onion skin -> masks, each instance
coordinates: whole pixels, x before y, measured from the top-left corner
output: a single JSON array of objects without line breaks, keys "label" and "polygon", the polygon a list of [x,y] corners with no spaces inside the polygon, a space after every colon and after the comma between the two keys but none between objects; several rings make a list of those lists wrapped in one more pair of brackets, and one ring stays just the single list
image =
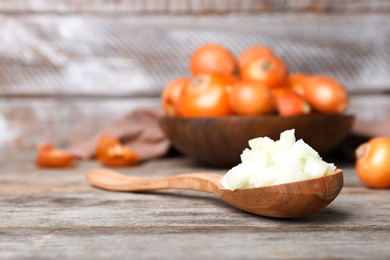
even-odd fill
[{"label": "onion skin", "polygon": [[356,161],[355,166],[358,176],[363,183],[367,186],[371,188],[386,189],[390,188],[390,138],[386,137],[375,137],[367,142],[362,144],[357,148],[355,152],[356,156]]},{"label": "onion skin", "polygon": [[289,88],[280,88],[273,91],[276,101],[277,108],[279,116],[293,116],[309,114],[311,111],[311,107],[305,99],[305,98],[301,96],[293,90]]},{"label": "onion skin", "polygon": [[270,56],[275,56],[275,54],[273,52],[269,47],[265,46],[257,45],[259,46],[254,46],[247,49],[242,52],[238,58],[238,66],[241,71],[251,60],[252,60],[259,57]]},{"label": "onion skin", "polygon": [[75,156],[60,149],[56,148],[50,144],[48,143],[41,143],[37,148],[37,157],[35,162],[38,167],[57,168],[62,168],[69,167],[73,166],[73,163],[76,158],[75,157]]},{"label": "onion skin", "polygon": [[327,76],[321,75],[315,75],[309,77],[302,82],[304,90],[304,96],[311,106],[317,111],[322,113],[331,114],[339,114],[345,111],[348,105],[348,94],[346,90],[343,85],[334,79]]},{"label": "onion skin", "polygon": [[288,69],[284,61],[275,56],[269,55],[255,58],[248,62],[245,66],[240,72],[241,78],[245,80],[251,80],[258,81],[266,85],[271,88],[281,87],[285,82],[287,78],[288,74]]},{"label": "onion skin", "polygon": [[168,83],[168,84],[163,91],[161,97],[161,101],[162,105],[165,115],[173,117],[174,116],[176,116],[176,112],[175,107],[181,94],[181,92],[185,85],[189,83],[190,79],[182,77],[174,80]]},{"label": "onion skin", "polygon": [[215,73],[213,74],[204,74],[191,78],[190,83],[184,86],[180,96],[176,105],[176,112],[179,117],[207,117],[228,116],[232,114],[229,101],[228,87],[234,84],[235,79],[233,77]]},{"label": "onion skin", "polygon": [[221,45],[217,44],[205,44],[196,49],[193,53],[190,59],[190,70],[193,76],[210,73],[214,73],[232,76],[236,70],[236,63],[234,55],[225,47]]},{"label": "onion skin", "polygon": [[242,80],[235,83],[230,89],[228,93],[231,108],[235,114],[240,115],[258,115],[271,114],[276,108],[275,100],[270,89],[266,85],[256,81]]}]

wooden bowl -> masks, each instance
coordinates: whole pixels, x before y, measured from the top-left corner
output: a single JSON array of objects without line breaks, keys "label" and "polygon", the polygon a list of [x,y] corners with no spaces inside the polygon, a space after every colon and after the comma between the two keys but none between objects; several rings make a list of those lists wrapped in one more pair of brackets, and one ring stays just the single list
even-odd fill
[{"label": "wooden bowl", "polygon": [[316,150],[320,155],[324,155],[329,152],[342,142],[349,134],[352,128],[354,116],[350,115],[332,115],[314,114],[310,115],[289,117],[283,117],[275,115],[263,116],[237,116],[202,118],[185,118],[163,117],[160,121],[161,128],[170,140],[176,149],[200,162],[217,167],[230,167],[236,165],[240,162],[240,155],[245,148],[248,147],[248,140],[257,137],[262,137],[267,136],[274,140],[278,140],[281,132],[290,129],[295,129],[295,133],[297,140],[301,138]]}]

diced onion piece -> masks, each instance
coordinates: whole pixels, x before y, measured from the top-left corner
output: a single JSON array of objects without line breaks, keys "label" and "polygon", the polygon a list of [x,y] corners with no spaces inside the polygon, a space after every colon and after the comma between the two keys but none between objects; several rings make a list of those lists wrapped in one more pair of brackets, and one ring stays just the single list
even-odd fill
[{"label": "diced onion piece", "polygon": [[292,155],[288,150],[282,148],[278,148],[271,157],[272,162],[277,165],[288,166],[297,164],[300,160],[297,157],[293,156]]},{"label": "diced onion piece", "polygon": [[308,157],[304,166],[303,172],[307,175],[311,176],[311,178],[316,178],[324,175],[327,171],[329,165],[321,159],[310,156],[311,157]]},{"label": "diced onion piece", "polygon": [[229,189],[233,190],[247,186],[245,184],[247,183],[250,177],[250,172],[248,172],[246,168],[243,164],[239,164],[227,172],[226,177],[226,184],[228,185]]},{"label": "diced onion piece", "polygon": [[305,180],[305,179],[309,179],[308,178],[302,171],[298,170],[299,171],[293,171],[285,172],[272,184],[274,185],[288,183]]},{"label": "diced onion piece", "polygon": [[277,141],[276,142],[280,148],[281,147],[287,149],[291,147],[295,142],[296,141],[295,134],[295,130],[293,129],[289,130],[287,130],[281,133],[280,135],[280,139]]},{"label": "diced onion piece", "polygon": [[262,144],[263,138],[261,137],[257,137],[259,138],[255,138],[248,141],[249,147],[252,149],[258,149],[260,148],[261,150],[262,146]]},{"label": "diced onion piece", "polygon": [[262,171],[252,175],[249,181],[252,188],[253,187],[260,187],[272,185],[277,178],[279,177],[280,171],[278,166],[277,165],[273,165],[268,167]]},{"label": "diced onion piece", "polygon": [[310,156],[315,157],[319,157],[318,152],[315,151],[312,147],[307,144],[301,139],[300,139],[297,141],[291,146],[290,151],[295,157],[303,159],[307,159]]},{"label": "diced onion piece", "polygon": [[336,169],[336,167],[333,163],[329,163],[328,166],[326,173],[328,176],[328,174],[332,174]]},{"label": "diced onion piece", "polygon": [[253,150],[245,149],[241,156],[241,159],[243,163],[247,162],[251,162],[254,163],[261,169],[266,167],[268,163],[268,157],[266,152],[261,150]]}]

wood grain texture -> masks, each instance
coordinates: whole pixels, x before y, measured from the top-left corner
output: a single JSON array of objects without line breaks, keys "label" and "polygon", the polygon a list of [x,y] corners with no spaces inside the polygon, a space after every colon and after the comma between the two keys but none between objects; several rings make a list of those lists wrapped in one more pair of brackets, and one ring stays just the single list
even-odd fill
[{"label": "wood grain texture", "polygon": [[99,188],[111,191],[125,191],[134,192],[151,191],[171,189],[186,190],[192,190],[210,193],[217,195],[220,195],[220,191],[222,188],[220,183],[221,175],[212,173],[205,173],[199,172],[167,176],[158,178],[153,178],[130,176],[126,175],[114,170],[109,170],[101,168],[97,169],[94,169],[86,173],[86,180],[92,185]]},{"label": "wood grain texture", "polygon": [[191,53],[202,44],[212,42],[221,43],[230,49],[237,56],[246,48],[258,44],[268,45],[286,62],[291,72],[304,72],[314,74],[326,74],[340,80],[350,92],[384,92],[389,91],[390,52],[388,48],[390,31],[390,20],[385,13],[337,14],[290,13],[257,14],[238,13],[230,15],[205,15],[201,16],[183,15],[118,15],[117,17],[79,14],[61,16],[45,14],[23,15],[8,15],[0,14],[0,28],[2,43],[0,47],[0,96],[60,95],[101,96],[139,96],[158,95],[168,82],[179,76],[189,76],[188,63]]},{"label": "wood grain texture", "polygon": [[51,142],[57,146],[62,146],[82,140],[95,134],[112,121],[136,109],[155,107],[161,106],[158,98],[137,98],[129,99],[125,98],[109,99],[88,99],[76,97],[65,97],[43,98],[38,97],[34,98],[16,98],[0,99],[0,147],[6,150],[10,148],[19,150],[35,148],[38,143],[46,141]]},{"label": "wood grain texture", "polygon": [[[96,189],[87,184],[83,174],[88,170],[100,166],[94,161],[80,162],[76,168],[61,170],[38,170],[32,163],[33,153],[11,153],[0,157],[2,165],[0,172],[0,255],[2,259],[27,258],[82,258],[86,256],[93,258],[118,258],[131,257],[141,259],[149,258],[189,259],[210,258],[303,259],[323,258],[385,259],[390,257],[390,252],[388,248],[390,227],[388,223],[389,213],[388,201],[389,191],[367,189],[359,181],[351,164],[340,163],[339,166],[344,170],[345,184],[338,198],[330,205],[316,214],[292,220],[279,220],[261,217],[232,208],[211,194],[188,191],[170,191],[154,193],[135,193],[109,192]],[[173,174],[197,171],[210,171],[221,174],[226,171],[206,168],[184,158],[172,158],[152,161],[133,168],[124,168],[123,172],[130,175],[159,177]]]},{"label": "wood grain texture", "polygon": [[0,0],[0,12],[21,12],[25,13],[44,12],[62,13],[79,12],[110,13],[120,13],[124,12],[129,13],[206,13],[215,12],[219,13],[228,12],[238,12],[242,11],[249,12],[294,11],[339,12],[359,12],[363,11],[368,12],[385,12],[390,10],[390,4],[385,0],[363,1],[365,0],[328,0],[324,1],[312,0],[275,0],[271,1],[267,0],[242,0],[238,1],[234,0],[188,0],[184,1],[180,0],[147,0],[143,1],[135,0],[112,0],[108,1],[100,0],[81,0],[77,1],[59,0],[55,1],[45,0],[38,1],[28,0],[14,0],[10,1],[4,0]]},{"label": "wood grain texture", "polygon": [[[366,232],[346,229],[340,230],[333,230],[328,226],[310,233],[316,233],[316,237],[308,236],[309,232],[302,232],[296,227],[288,232],[278,232],[276,226],[270,230],[265,228],[238,226],[220,227],[184,227],[178,226],[172,227],[168,230],[159,225],[151,227],[135,227],[127,226],[119,228],[96,227],[40,228],[17,228],[1,229],[7,240],[2,243],[5,249],[1,251],[4,259],[25,258],[36,256],[43,258],[83,258],[87,256],[94,259],[111,258],[164,259],[215,259],[223,256],[227,259],[247,258],[266,259],[310,259],[317,258],[324,259],[328,258],[341,259],[345,258],[364,259],[369,259],[374,256],[378,259],[385,259],[389,257],[387,246],[389,242],[388,229],[378,230],[368,234],[376,236],[368,237]],[[75,232],[83,234],[75,236]],[[307,238],[313,238],[310,242]],[[341,234],[344,238],[340,239]]]},{"label": "wood grain texture", "polygon": [[[48,141],[59,147],[77,142],[93,135],[115,119],[136,109],[142,108],[157,107],[161,106],[159,97],[143,98],[98,98],[70,97],[20,98],[0,98],[0,151],[34,149],[39,142]],[[379,122],[388,120],[390,113],[390,104],[388,95],[354,95],[351,99],[348,114],[353,114],[370,122]]]}]

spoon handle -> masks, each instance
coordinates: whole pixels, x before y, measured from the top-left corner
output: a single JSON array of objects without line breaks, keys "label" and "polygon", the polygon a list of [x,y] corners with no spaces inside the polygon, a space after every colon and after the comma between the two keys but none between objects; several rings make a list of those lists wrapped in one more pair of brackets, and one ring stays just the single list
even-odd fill
[{"label": "spoon handle", "polygon": [[116,191],[147,191],[165,189],[171,189],[192,190],[213,193],[218,195],[221,188],[220,180],[222,176],[218,174],[206,173],[192,173],[156,178],[145,178],[128,176],[111,170],[103,169],[95,169],[86,173],[86,178],[89,183],[96,187],[107,190]]}]

